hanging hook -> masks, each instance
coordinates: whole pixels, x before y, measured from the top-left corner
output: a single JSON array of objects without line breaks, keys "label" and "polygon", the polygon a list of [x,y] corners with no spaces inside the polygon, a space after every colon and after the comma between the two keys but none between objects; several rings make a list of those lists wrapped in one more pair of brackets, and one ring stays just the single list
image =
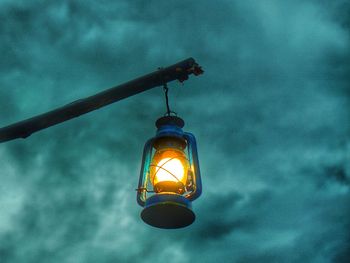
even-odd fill
[{"label": "hanging hook", "polygon": [[163,87],[163,88],[165,95],[166,104],[167,112],[166,111],[165,115],[170,116],[172,112],[175,115],[177,115],[176,112],[170,110],[169,102],[168,93],[169,89],[166,82],[165,84],[164,82]]}]

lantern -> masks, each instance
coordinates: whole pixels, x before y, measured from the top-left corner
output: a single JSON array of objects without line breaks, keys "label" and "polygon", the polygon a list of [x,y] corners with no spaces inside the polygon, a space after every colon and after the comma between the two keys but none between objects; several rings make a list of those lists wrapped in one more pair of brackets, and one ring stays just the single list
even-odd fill
[{"label": "lantern", "polygon": [[146,223],[155,227],[164,228],[180,228],[190,225],[195,219],[195,215],[191,208],[191,202],[200,196],[202,190],[196,143],[195,137],[191,133],[183,132],[184,121],[180,118],[175,116],[166,116],[159,118],[156,122],[157,132],[155,137],[147,141],[144,148],[137,197],[138,203],[144,208],[141,213],[141,217]]}]

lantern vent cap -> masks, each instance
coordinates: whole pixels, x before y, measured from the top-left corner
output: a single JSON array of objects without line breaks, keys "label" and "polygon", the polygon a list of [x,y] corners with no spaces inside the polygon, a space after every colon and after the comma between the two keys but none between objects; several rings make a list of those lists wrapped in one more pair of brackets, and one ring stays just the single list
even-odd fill
[{"label": "lantern vent cap", "polygon": [[176,126],[180,128],[183,128],[185,124],[184,120],[179,117],[175,116],[163,116],[157,120],[155,124],[158,129],[163,126],[169,125],[174,126]]}]

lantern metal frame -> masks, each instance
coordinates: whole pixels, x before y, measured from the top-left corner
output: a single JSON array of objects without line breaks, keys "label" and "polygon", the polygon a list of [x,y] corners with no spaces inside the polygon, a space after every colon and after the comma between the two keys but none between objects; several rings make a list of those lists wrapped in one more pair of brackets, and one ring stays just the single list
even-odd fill
[{"label": "lantern metal frame", "polygon": [[[195,215],[191,208],[191,202],[198,198],[202,192],[202,185],[199,164],[197,146],[196,140],[193,134],[182,130],[184,123],[182,119],[176,116],[166,116],[158,119],[156,122],[157,129],[156,136],[148,140],[144,147],[139,181],[137,191],[137,203],[144,208],[141,214],[141,218],[147,223],[153,226],[161,228],[177,228],[184,227],[191,224],[195,219]],[[192,189],[182,194],[171,192],[163,192],[157,193],[151,189],[152,185],[150,176],[151,162],[155,149],[155,145],[159,139],[171,140],[178,139],[183,140],[186,145],[184,152],[186,154],[189,165],[188,171],[191,173]],[[148,196],[149,193],[154,195]]]}]

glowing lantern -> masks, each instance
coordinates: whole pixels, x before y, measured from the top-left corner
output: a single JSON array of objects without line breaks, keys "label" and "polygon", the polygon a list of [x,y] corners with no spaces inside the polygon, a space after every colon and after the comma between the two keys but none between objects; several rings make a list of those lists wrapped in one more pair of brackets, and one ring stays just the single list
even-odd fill
[{"label": "glowing lantern", "polygon": [[142,163],[138,188],[137,201],[144,208],[141,214],[141,218],[147,223],[153,226],[161,228],[178,228],[190,225],[195,219],[195,215],[191,209],[191,202],[200,196],[202,190],[196,143],[195,138],[191,133],[183,132],[184,121],[181,118],[173,116],[166,116],[156,120],[157,133],[155,137],[150,139],[145,144]]}]

